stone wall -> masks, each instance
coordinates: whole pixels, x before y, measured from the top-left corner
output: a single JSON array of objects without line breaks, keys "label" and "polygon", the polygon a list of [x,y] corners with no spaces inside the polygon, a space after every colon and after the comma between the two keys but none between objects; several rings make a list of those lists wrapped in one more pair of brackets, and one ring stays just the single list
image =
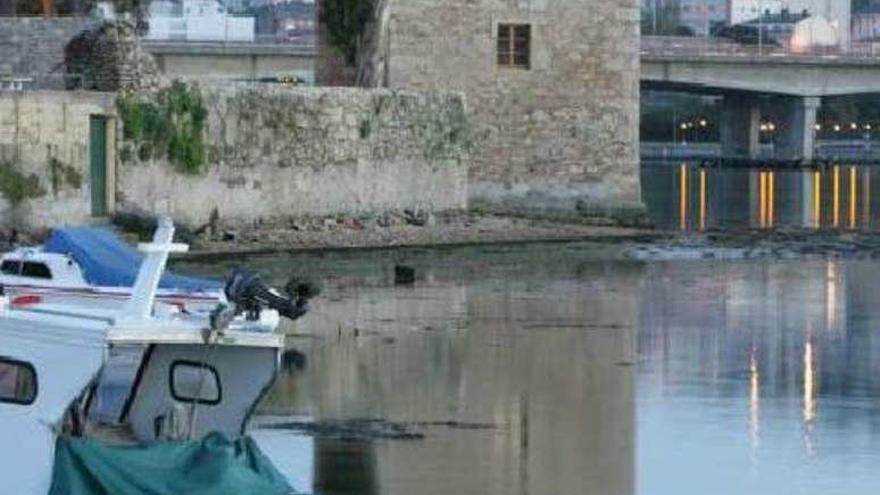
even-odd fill
[{"label": "stone wall", "polygon": [[77,17],[55,18],[28,17],[20,18],[0,17],[0,75],[26,75],[39,79],[42,84],[63,87],[64,64],[64,47],[71,38],[94,24],[93,19]]},{"label": "stone wall", "polygon": [[[382,46],[386,84],[389,88],[423,91],[437,88],[465,92],[478,141],[471,171],[471,198],[478,202],[509,205],[567,207],[579,204],[600,209],[640,206],[638,168],[639,14],[635,0],[391,0],[386,4],[389,11],[376,17],[388,17]],[[498,25],[505,22],[531,25],[531,59],[529,69],[504,68],[497,64]],[[325,71],[319,66],[318,77]]]},{"label": "stone wall", "polygon": [[112,22],[104,22],[73,37],[65,47],[65,63],[67,72],[77,78],[67,85],[71,88],[79,88],[97,91],[110,91],[152,89],[160,86],[159,71],[154,58],[143,50],[133,22],[122,20]]},{"label": "stone wall", "polygon": [[338,88],[291,88],[250,85],[204,85],[197,87],[207,111],[205,145],[207,159],[206,170],[196,175],[185,175],[159,151],[140,152],[143,144],[132,140],[121,142],[118,191],[121,207],[170,214],[193,225],[206,223],[215,208],[223,220],[251,221],[261,218],[349,213],[379,212],[395,208],[458,209],[466,207],[468,154],[465,112],[462,96],[455,94],[431,94]]},{"label": "stone wall", "polygon": [[[114,95],[101,93],[40,91],[36,92],[0,92],[0,228],[46,227],[61,223],[81,223],[91,216],[91,188],[89,180],[89,164],[90,116],[96,114],[109,116],[112,122],[114,107]],[[111,144],[108,148],[108,184],[112,187],[114,158]],[[108,143],[112,143],[114,127],[111,123],[108,127]]]}]

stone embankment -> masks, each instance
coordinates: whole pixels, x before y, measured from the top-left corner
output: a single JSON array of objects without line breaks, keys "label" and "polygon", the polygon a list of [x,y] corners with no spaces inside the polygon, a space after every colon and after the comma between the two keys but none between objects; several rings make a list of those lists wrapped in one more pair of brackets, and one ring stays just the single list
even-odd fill
[{"label": "stone embankment", "polygon": [[657,234],[647,229],[547,220],[509,217],[463,211],[438,213],[408,210],[393,210],[380,215],[359,217],[345,216],[323,216],[232,225],[206,225],[193,230],[189,240],[195,249],[187,256],[199,258],[298,250],[391,248],[409,246],[438,246],[551,241],[555,242],[585,240],[616,243],[652,241]]}]

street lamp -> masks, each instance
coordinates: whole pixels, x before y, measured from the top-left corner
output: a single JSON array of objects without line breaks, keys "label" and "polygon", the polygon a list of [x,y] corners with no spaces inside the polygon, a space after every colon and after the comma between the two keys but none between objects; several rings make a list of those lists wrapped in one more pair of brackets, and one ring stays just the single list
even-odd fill
[{"label": "street lamp", "polygon": [[657,37],[658,21],[658,2],[661,0],[652,0],[652,21],[653,35]]},{"label": "street lamp", "polygon": [[759,57],[763,55],[763,1],[759,0],[758,5],[758,19],[759,35],[758,40],[759,48],[758,53]]}]

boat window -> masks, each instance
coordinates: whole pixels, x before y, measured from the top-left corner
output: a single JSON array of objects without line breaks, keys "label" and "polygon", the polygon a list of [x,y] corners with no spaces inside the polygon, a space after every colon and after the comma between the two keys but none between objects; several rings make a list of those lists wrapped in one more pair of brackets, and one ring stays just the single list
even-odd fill
[{"label": "boat window", "polygon": [[12,260],[4,260],[0,266],[0,270],[3,274],[12,275],[19,275],[21,267],[21,262]]},{"label": "boat window", "polygon": [[21,275],[27,277],[45,279],[51,279],[52,277],[51,272],[47,265],[43,263],[33,262],[23,262],[22,266]]},{"label": "boat window", "polygon": [[215,368],[205,363],[189,361],[176,361],[171,365],[170,376],[170,384],[172,397],[177,401],[186,402],[195,402],[203,404],[215,405],[221,402],[221,388],[218,374]]},{"label": "boat window", "polygon": [[36,372],[33,366],[29,363],[0,357],[0,402],[28,405],[35,401],[37,393],[37,381]]}]

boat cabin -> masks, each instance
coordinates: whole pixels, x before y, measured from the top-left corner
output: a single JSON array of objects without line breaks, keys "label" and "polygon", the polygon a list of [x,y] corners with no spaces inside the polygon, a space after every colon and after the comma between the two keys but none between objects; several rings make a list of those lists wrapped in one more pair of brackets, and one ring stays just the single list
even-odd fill
[{"label": "boat cabin", "polygon": [[41,247],[27,247],[19,248],[4,254],[0,258],[0,284],[11,285],[51,287],[83,287],[87,286],[80,267],[69,255],[45,252]]}]

